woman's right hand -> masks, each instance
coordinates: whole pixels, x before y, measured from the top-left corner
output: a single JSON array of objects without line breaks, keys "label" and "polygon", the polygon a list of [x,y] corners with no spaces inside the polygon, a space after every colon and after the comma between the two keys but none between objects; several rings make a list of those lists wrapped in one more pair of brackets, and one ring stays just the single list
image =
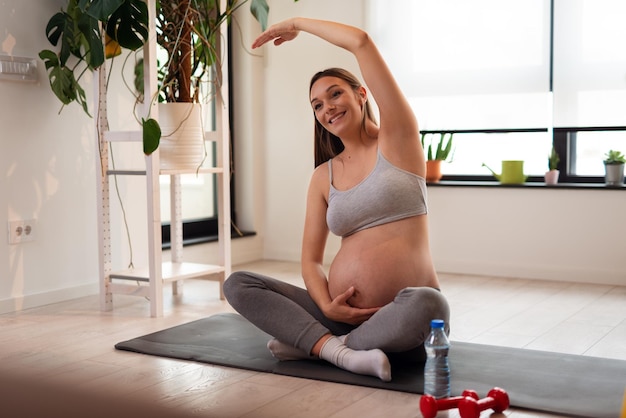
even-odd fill
[{"label": "woman's right hand", "polygon": [[351,306],[348,301],[355,293],[355,287],[351,287],[341,294],[340,294],[333,299],[330,304],[326,305],[323,309],[325,316],[332,320],[347,323],[353,325],[359,325],[367,320],[378,311],[381,307],[367,308],[359,308]]},{"label": "woman's right hand", "polygon": [[257,48],[268,42],[273,41],[276,46],[280,45],[285,42],[295,39],[299,33],[295,25],[295,19],[291,18],[273,25],[259,35],[252,45],[252,49]]}]

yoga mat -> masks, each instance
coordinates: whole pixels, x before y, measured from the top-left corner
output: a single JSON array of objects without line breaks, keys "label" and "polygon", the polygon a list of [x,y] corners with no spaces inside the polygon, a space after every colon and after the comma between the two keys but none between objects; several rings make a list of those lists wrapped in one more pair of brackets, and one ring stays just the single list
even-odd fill
[{"label": "yoga mat", "polygon": [[[626,361],[599,358],[458,342],[453,341],[450,353],[452,396],[458,396],[466,389],[476,390],[482,398],[493,387],[501,387],[508,392],[512,406],[522,408],[578,417],[619,418],[626,385]],[[414,393],[423,393],[423,363],[390,357],[392,368],[392,382],[384,382],[375,377],[357,375],[335,367],[323,361],[306,360],[280,362],[273,358],[265,346],[271,337],[237,314],[223,313],[115,344],[116,349],[146,354],[298,377]]]}]

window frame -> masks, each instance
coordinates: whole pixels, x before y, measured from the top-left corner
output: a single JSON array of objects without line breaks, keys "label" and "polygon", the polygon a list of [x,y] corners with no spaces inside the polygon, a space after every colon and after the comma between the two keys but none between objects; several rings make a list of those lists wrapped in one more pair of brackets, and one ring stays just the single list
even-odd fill
[{"label": "window frame", "polygon": [[[604,176],[600,175],[594,176],[585,176],[572,174],[575,168],[576,142],[576,132],[585,132],[624,131],[626,136],[626,126],[614,126],[610,127],[567,127],[553,128],[552,143],[560,158],[560,161],[557,168],[560,172],[558,184],[581,187],[582,188],[595,184],[603,184],[605,181]],[[495,133],[534,132],[547,132],[549,128],[535,128],[533,129],[496,129],[474,130],[422,130],[421,134],[455,134],[455,140],[458,140],[458,134]],[[499,183],[491,174],[479,175],[458,175],[444,174],[441,179],[443,186],[448,182],[482,182]],[[544,177],[542,176],[529,176],[525,183],[544,183]]]}]

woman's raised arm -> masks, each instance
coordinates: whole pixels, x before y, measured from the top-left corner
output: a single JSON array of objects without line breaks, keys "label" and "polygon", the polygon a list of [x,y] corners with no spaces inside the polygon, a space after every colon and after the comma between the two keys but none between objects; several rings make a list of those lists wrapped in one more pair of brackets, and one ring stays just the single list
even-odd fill
[{"label": "woman's raised arm", "polygon": [[370,36],[363,30],[355,27],[334,22],[296,17],[278,23],[270,27],[257,38],[252,46],[256,48],[271,41],[276,45],[295,39],[301,31],[309,33],[350,52],[354,55],[358,63],[365,83],[369,89],[377,104],[380,114],[380,132],[381,146],[388,156],[402,160],[403,156],[411,155],[415,156],[414,152],[418,152],[419,159],[423,162],[423,151],[419,142],[419,134],[416,118],[406,98],[399,87],[387,65]]}]

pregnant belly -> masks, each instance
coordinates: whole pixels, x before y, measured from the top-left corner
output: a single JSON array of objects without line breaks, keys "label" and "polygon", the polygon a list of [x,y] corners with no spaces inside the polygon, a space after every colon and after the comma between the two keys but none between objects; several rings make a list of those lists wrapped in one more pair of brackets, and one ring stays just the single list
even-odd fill
[{"label": "pregnant belly", "polygon": [[373,228],[358,233],[343,240],[342,245],[331,265],[328,278],[330,296],[334,298],[353,286],[356,293],[347,301],[350,305],[363,308],[384,306],[392,301],[397,293],[403,288],[425,286],[439,287],[427,244],[404,239],[397,236],[385,239],[383,230],[375,231],[379,228]]},{"label": "pregnant belly", "polygon": [[330,294],[333,299],[351,287],[355,287],[355,292],[348,302],[351,306],[364,308],[375,307],[379,307],[391,302],[399,290],[407,286],[401,286],[395,275],[389,273],[389,268],[393,267],[382,260],[383,264],[377,263],[373,260],[352,260],[344,262],[342,257],[334,260],[329,273],[329,288]]}]

